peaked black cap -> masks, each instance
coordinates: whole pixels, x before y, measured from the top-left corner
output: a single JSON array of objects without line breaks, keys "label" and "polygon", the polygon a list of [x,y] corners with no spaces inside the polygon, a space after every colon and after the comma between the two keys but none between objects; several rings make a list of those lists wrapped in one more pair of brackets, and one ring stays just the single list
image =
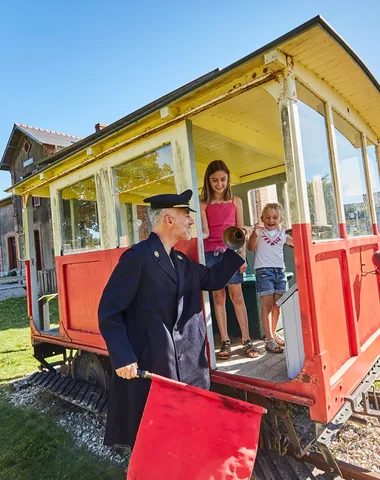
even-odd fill
[{"label": "peaked black cap", "polygon": [[189,203],[193,193],[191,189],[189,189],[180,194],[163,194],[154,196],[144,199],[144,202],[150,204],[151,208],[155,209],[174,208],[178,208],[193,212],[196,211],[190,208]]}]

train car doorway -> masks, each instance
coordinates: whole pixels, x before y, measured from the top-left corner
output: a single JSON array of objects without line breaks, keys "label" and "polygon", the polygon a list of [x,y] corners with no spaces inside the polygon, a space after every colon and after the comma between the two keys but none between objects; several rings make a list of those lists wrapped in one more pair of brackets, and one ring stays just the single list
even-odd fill
[{"label": "train car doorway", "polygon": [[[287,233],[292,234],[291,214],[289,204],[282,126],[278,104],[270,84],[255,88],[210,109],[192,118],[194,151],[197,174],[197,183],[199,194],[204,181],[204,176],[209,162],[219,159],[223,160],[229,169],[232,194],[242,200],[245,225],[250,226],[260,222],[262,210],[266,203],[277,202],[284,208],[284,217],[280,225]],[[209,294],[211,324],[208,328],[212,366],[217,372],[274,382],[284,382],[296,377],[302,368],[304,358],[304,354],[293,249],[285,244],[284,251],[287,285],[287,292],[281,299],[282,307],[276,334],[283,338],[286,334],[290,345],[281,353],[271,353],[265,349],[264,333],[261,320],[261,299],[256,290],[255,253],[247,251],[247,259],[248,267],[241,285],[248,316],[249,334],[254,346],[259,350],[261,356],[254,358],[248,357],[242,346],[241,331],[235,310],[227,288],[226,303],[227,326],[232,352],[230,357],[222,359],[217,357],[222,343],[216,315],[213,295]]]}]

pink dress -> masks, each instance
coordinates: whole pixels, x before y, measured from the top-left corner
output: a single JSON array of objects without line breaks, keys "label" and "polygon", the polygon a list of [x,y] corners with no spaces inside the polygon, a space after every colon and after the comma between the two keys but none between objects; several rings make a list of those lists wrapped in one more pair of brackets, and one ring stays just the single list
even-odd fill
[{"label": "pink dress", "polygon": [[205,252],[213,252],[218,247],[224,250],[226,249],[226,245],[222,242],[222,236],[225,228],[236,225],[236,206],[233,199],[232,202],[226,203],[215,203],[206,205],[206,213],[209,231],[209,238],[204,240],[204,246]]}]

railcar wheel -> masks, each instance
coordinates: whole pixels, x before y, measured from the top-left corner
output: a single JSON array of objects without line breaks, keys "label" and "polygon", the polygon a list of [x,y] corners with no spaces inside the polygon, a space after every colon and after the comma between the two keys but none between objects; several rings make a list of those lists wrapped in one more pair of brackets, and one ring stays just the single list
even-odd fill
[{"label": "railcar wheel", "polygon": [[75,356],[74,361],[74,378],[85,382],[108,391],[109,387],[109,375],[105,367],[98,356],[96,354],[89,352],[84,352],[82,351]]}]

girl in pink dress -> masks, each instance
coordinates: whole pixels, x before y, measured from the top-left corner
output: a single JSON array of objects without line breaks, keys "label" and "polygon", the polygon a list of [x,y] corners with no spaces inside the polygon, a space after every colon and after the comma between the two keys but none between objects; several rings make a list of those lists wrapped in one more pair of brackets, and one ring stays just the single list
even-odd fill
[{"label": "girl in pink dress", "polygon": [[[224,252],[227,248],[222,239],[223,231],[230,226],[244,226],[242,202],[240,198],[232,195],[230,185],[230,172],[224,161],[216,160],[209,164],[205,173],[204,184],[200,200],[202,227],[206,261],[206,265],[210,267],[217,262],[221,261]],[[259,350],[252,344],[249,334],[247,312],[242,291],[243,273],[247,268],[246,262],[235,274],[228,284],[229,295],[233,304],[238,322],[241,330],[243,350],[248,357],[254,358],[260,355]],[[213,291],[214,310],[221,337],[221,348],[217,355],[221,359],[229,359],[231,355],[231,344],[227,328],[227,317],[225,304],[226,300],[226,290]],[[240,255],[245,256],[245,244]]]}]

